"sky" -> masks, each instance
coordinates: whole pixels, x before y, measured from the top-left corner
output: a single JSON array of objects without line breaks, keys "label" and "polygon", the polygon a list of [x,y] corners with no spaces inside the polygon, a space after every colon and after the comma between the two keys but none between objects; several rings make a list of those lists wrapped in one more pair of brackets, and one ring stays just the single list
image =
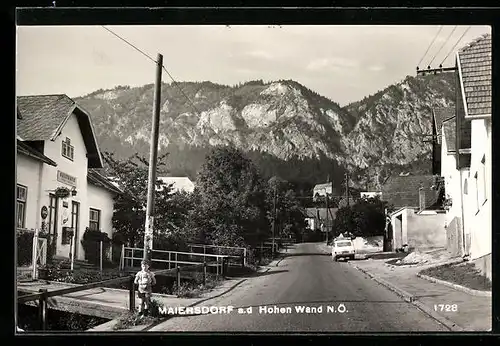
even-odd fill
[{"label": "sky", "polygon": [[[341,105],[360,100],[404,79],[408,75],[416,76],[416,67],[426,68],[432,60],[431,68],[437,68],[443,61],[443,67],[454,66],[454,52],[476,38],[491,31],[490,26],[337,26],[307,26],[303,25],[287,26],[176,26],[105,26],[155,60],[160,52],[165,67],[176,81],[208,81],[228,85],[259,79],[270,81],[281,79],[292,79]],[[16,95],[53,94],[66,94],[71,97],[83,96],[99,89],[111,89],[118,85],[140,86],[155,83],[155,63],[101,26],[17,26]],[[167,83],[173,82],[164,71],[161,79]]]}]

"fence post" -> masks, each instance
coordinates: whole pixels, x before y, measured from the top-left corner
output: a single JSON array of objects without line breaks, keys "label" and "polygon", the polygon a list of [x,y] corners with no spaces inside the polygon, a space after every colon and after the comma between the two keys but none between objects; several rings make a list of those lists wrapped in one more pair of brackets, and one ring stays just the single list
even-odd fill
[{"label": "fence post", "polygon": [[100,272],[101,278],[102,280],[103,270],[103,242],[101,239],[100,244]]},{"label": "fence post", "polygon": [[48,290],[46,289],[39,289],[39,292],[43,294],[41,296],[39,299],[39,315],[40,327],[43,331],[47,329],[47,294]]},{"label": "fence post", "polygon": [[176,251],[175,256],[175,264],[177,268],[178,266],[178,254]]},{"label": "fence post", "polygon": [[135,279],[134,275],[132,275],[130,276],[129,287],[129,311],[134,312],[135,310],[135,286],[134,279]]},{"label": "fence post", "polygon": [[203,285],[206,285],[207,271],[207,264],[204,260],[203,267]]},{"label": "fence post", "polygon": [[216,276],[218,279],[219,275],[219,257],[216,257]]},{"label": "fence post", "polygon": [[243,266],[246,267],[247,263],[247,250],[248,249],[244,248],[243,257],[244,255],[243,262]]},{"label": "fence post", "polygon": [[168,268],[170,271],[171,267],[171,252],[168,252]]},{"label": "fence post", "polygon": [[177,264],[176,271],[177,285],[179,291],[180,289],[181,276],[180,273],[180,268]]},{"label": "fence post", "polygon": [[122,271],[124,270],[124,266],[125,244],[122,244],[121,254],[120,259],[120,266]]},{"label": "fence post", "polygon": [[32,279],[34,280],[38,278],[37,266],[38,248],[38,229],[35,229],[35,232],[33,236],[32,256],[32,266],[33,264]]},{"label": "fence post", "polygon": [[205,257],[206,253],[206,245],[203,245],[203,255],[204,253],[203,259],[204,263],[206,260],[206,255]]}]

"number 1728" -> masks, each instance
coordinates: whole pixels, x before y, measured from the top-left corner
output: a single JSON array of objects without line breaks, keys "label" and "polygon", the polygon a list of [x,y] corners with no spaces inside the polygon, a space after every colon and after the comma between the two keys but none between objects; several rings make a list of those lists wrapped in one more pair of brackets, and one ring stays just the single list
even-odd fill
[{"label": "number 1728", "polygon": [[458,311],[458,307],[457,304],[434,304],[434,309],[435,311],[446,312],[456,312]]}]

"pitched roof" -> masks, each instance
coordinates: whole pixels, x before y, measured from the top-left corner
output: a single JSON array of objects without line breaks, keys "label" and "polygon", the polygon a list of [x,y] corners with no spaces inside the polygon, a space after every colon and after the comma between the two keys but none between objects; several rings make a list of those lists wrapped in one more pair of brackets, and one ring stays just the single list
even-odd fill
[{"label": "pitched roof", "polygon": [[117,193],[123,193],[123,191],[116,185],[98,171],[99,170],[93,169],[89,169],[87,175],[87,181],[92,184],[106,189],[112,192]]},{"label": "pitched roof", "polygon": [[444,135],[444,139],[447,147],[447,151],[450,152],[455,152],[456,150],[456,119],[457,118],[453,117],[448,119],[443,122]]},{"label": "pitched roof", "polygon": [[[325,208],[306,208],[305,211],[305,217],[308,218],[313,218],[318,219],[319,217],[320,222],[326,221],[327,209]],[[328,225],[332,225],[333,221],[336,217],[336,214],[338,210],[338,208],[328,208]]]},{"label": "pitched roof", "polygon": [[19,114],[17,121],[17,134],[26,141],[38,141],[53,140],[59,135],[71,114],[75,114],[77,118],[87,151],[88,162],[89,168],[103,168],[103,163],[95,135],[90,115],[70,98],[66,95],[61,94],[57,95],[49,95],[17,96],[17,111]]},{"label": "pitched roof", "polygon": [[483,115],[491,115],[492,111],[492,50],[491,35],[487,34],[475,40],[458,51],[459,72],[461,79],[461,84],[465,99],[465,105],[466,116]]},{"label": "pitched roof", "polygon": [[437,108],[433,109],[433,114],[434,122],[437,134],[437,140],[440,145],[441,143],[441,130],[444,121],[454,116],[455,115],[455,111],[454,107],[439,107],[441,108]]},{"label": "pitched roof", "polygon": [[57,166],[56,162],[55,162],[46,156],[42,153],[28,145],[28,144],[19,139],[17,139],[17,152],[33,158],[40,161],[48,164],[52,166]]},{"label": "pitched roof", "polygon": [[407,207],[419,207],[419,191],[420,187],[423,187],[425,194],[425,204],[427,208],[432,206],[438,201],[438,192],[430,188],[434,183],[435,179],[433,175],[410,175],[404,176],[390,176],[382,186],[382,200],[386,201],[391,204],[396,208]]},{"label": "pitched roof", "polygon": [[172,185],[172,188],[174,192],[183,191],[190,193],[194,191],[194,183],[187,177],[157,177],[157,179],[168,185]]},{"label": "pitched roof", "polygon": [[329,183],[317,184],[314,186],[314,190],[319,189],[332,188],[332,184],[331,182]]}]

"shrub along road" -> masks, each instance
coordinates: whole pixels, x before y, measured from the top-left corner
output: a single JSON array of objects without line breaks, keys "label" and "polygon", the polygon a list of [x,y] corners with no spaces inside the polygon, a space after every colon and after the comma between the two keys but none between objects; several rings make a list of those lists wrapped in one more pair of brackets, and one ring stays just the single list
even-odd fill
[{"label": "shrub along road", "polygon": [[[333,261],[315,243],[296,244],[279,264],[270,270],[246,281],[228,294],[205,302],[200,307],[221,307],[234,306],[232,313],[220,313],[189,315],[177,315],[148,330],[155,331],[198,331],[287,332],[325,332],[398,331],[402,332],[419,331],[448,331],[448,329],[412,305],[372,280],[346,263]],[[302,308],[317,308],[316,312],[297,311]],[[266,307],[273,313],[264,313],[262,307]],[[247,313],[239,313],[237,308],[241,308]]]}]

